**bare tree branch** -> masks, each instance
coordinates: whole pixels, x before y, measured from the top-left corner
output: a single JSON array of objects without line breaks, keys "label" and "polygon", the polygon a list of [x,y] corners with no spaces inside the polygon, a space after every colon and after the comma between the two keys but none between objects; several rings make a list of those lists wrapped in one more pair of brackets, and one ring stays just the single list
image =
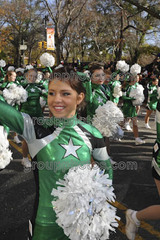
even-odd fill
[{"label": "bare tree branch", "polygon": [[55,23],[56,21],[52,12],[48,4],[47,0],[43,0],[43,1],[45,4],[48,10],[50,16]]},{"label": "bare tree branch", "polygon": [[132,25],[127,25],[124,29],[123,27],[123,31],[127,30],[128,28],[132,28],[141,32],[144,32],[144,30],[138,28]]},{"label": "bare tree branch", "polygon": [[152,16],[158,19],[160,19],[160,11],[156,8],[158,7],[150,6],[146,7],[142,5],[136,0],[123,0],[130,3],[137,7],[137,8],[142,10],[143,11],[147,12]]}]

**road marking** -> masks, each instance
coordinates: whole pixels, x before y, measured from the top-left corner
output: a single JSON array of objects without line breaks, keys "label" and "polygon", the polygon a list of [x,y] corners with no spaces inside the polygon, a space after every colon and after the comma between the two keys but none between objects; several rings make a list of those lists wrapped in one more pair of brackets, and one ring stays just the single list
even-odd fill
[{"label": "road marking", "polygon": [[[15,143],[11,140],[9,138],[9,142],[12,147],[13,147],[19,152],[23,155],[22,148],[23,147],[20,147]],[[30,155],[28,153],[28,157],[30,160]]]},{"label": "road marking", "polygon": [[[154,227],[147,223],[143,221],[141,221],[140,229],[141,228],[142,228],[149,232],[150,234],[156,236],[158,238],[160,238],[160,232],[154,229]],[[127,207],[120,203],[116,201],[113,203],[112,204],[113,206],[123,211],[126,211],[127,209]],[[134,239],[137,240],[135,239],[139,240],[137,239],[141,240],[142,238],[141,237],[139,238]],[[137,237],[140,237],[138,235],[137,233]],[[125,230],[124,233],[125,235]]]},{"label": "road marking", "polygon": [[[152,235],[157,236],[155,237],[160,238],[160,232],[154,229],[154,227],[147,223],[143,221],[142,222],[140,227],[144,229],[150,233]],[[120,210],[125,211],[127,210],[127,207],[120,203],[121,202],[116,201],[113,203],[112,201],[112,205]],[[119,225],[118,229],[125,235],[125,226],[123,222],[122,221],[118,221]],[[22,154],[22,149],[18,146],[11,140],[9,140],[10,143],[12,147],[13,147]],[[137,234],[135,240],[144,240],[141,236]]]},{"label": "road marking", "polygon": [[16,145],[12,140],[9,139],[9,142],[11,145],[13,147],[22,154],[22,148],[18,146],[17,147],[17,143]]}]

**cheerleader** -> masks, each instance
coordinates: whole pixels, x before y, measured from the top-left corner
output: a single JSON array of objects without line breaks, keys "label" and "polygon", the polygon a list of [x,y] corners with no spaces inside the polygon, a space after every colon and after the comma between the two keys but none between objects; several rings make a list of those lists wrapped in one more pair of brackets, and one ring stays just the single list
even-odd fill
[{"label": "cheerleader", "polygon": [[[20,112],[1,101],[0,102],[0,121],[16,131],[25,138],[28,145],[30,154],[32,158],[36,158],[37,163],[36,167],[38,174],[38,178],[36,178],[37,194],[37,201],[35,205],[34,217],[30,223],[30,239],[35,240],[61,239],[65,240],[69,239],[64,233],[62,228],[56,223],[56,215],[52,203],[52,199],[51,192],[53,187],[57,189],[57,182],[59,179],[63,179],[68,170],[74,166],[79,166],[89,164],[91,160],[91,154],[96,162],[99,164],[101,168],[106,169],[110,179],[112,179],[112,169],[109,157],[107,153],[104,141],[102,136],[98,130],[92,126],[78,120],[75,113],[82,107],[85,94],[85,90],[77,75],[70,72],[66,68],[61,68],[54,71],[51,76],[51,80],[49,84],[48,101],[49,108],[53,116],[49,121],[35,121],[27,114]],[[65,78],[66,74],[68,74],[69,78]]]},{"label": "cheerleader", "polygon": [[[39,118],[43,117],[42,106],[41,108],[40,102],[40,98],[43,94],[42,93],[42,89],[39,88],[39,84],[36,84],[35,82],[37,78],[37,70],[33,68],[30,68],[25,74],[25,81],[23,84],[23,86],[28,93],[28,96],[27,101],[21,104],[20,109],[21,112],[29,114],[32,118]],[[25,167],[31,167],[31,162],[28,157],[28,152],[29,154],[27,143],[25,140],[23,140],[22,145],[22,150],[23,158],[21,162]],[[26,82],[28,83],[25,83]]]},{"label": "cheerleader", "polygon": [[136,88],[135,84],[136,82],[136,77],[135,77],[131,75],[129,76],[128,74],[128,77],[126,81],[123,84],[122,90],[123,92],[122,98],[123,102],[122,111],[124,115],[125,120],[125,124],[127,122],[128,124],[129,120],[131,120],[133,125],[133,134],[135,138],[135,145],[145,144],[145,141],[139,138],[138,129],[137,119],[137,115],[136,106],[134,106],[132,101],[136,100],[134,99],[136,98],[130,97],[131,90]]},{"label": "cheerleader", "polygon": [[[160,218],[160,205],[153,205],[139,211],[131,210],[133,209],[128,209],[126,212],[126,224],[125,228],[126,232],[126,235],[129,240],[135,240],[138,229],[140,227],[141,221],[150,220],[159,220]],[[156,114],[157,132],[157,139],[155,142],[153,149],[152,171],[152,175],[154,179],[158,191],[159,197],[160,195],[160,102],[159,100],[157,106],[156,110]]]},{"label": "cheerleader", "polygon": [[[2,91],[6,88],[9,88],[13,83],[17,85],[18,85],[18,81],[17,83],[16,78],[17,75],[15,71],[14,70],[10,70],[9,72],[8,70],[5,76],[4,82],[2,83],[1,87],[0,87]],[[18,144],[22,143],[21,142],[17,134],[18,133],[14,133],[13,141]],[[19,107],[18,104],[15,104],[14,107],[18,110]]]},{"label": "cheerleader", "polygon": [[90,88],[88,96],[90,97],[87,100],[88,104],[87,105],[87,117],[92,119],[93,115],[95,114],[95,110],[97,109],[99,105],[102,105],[106,103],[107,102],[107,98],[106,94],[105,89],[103,86],[106,76],[106,75],[104,71],[104,66],[103,68],[102,64],[97,63],[91,64],[90,63],[90,67],[91,81],[87,83],[90,84]]},{"label": "cheerleader", "polygon": [[151,82],[147,84],[148,92],[148,97],[146,109],[145,122],[145,128],[150,129],[151,129],[150,125],[149,124],[150,114],[151,116],[152,112],[156,110],[158,101],[158,85],[159,81],[157,77],[155,76],[151,76]]},{"label": "cheerleader", "polygon": [[[97,63],[93,62],[95,63],[90,64],[90,70],[91,80],[87,82],[87,85],[85,86],[87,90],[87,95],[88,97],[86,98],[87,102],[87,120],[88,120],[92,122],[92,119],[95,114],[96,111],[99,106],[103,106],[108,100],[108,93],[103,85],[106,79],[106,73],[104,72],[104,68],[102,64],[101,63]],[[105,140],[108,153],[110,156],[110,144],[109,137],[107,136],[105,136]],[[117,163],[111,159],[111,163],[113,164]]]}]

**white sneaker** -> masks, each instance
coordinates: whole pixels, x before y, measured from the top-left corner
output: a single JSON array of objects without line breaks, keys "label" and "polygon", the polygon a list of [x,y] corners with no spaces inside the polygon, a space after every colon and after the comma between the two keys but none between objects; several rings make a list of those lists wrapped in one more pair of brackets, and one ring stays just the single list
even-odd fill
[{"label": "white sneaker", "polygon": [[21,162],[21,163],[24,167],[29,168],[32,166],[31,163],[31,162],[28,158],[27,156],[27,158],[23,158]]},{"label": "white sneaker", "polygon": [[145,141],[139,138],[136,138],[135,141],[135,145],[140,145],[145,143]]},{"label": "white sneaker", "polygon": [[150,129],[151,129],[151,128],[147,122],[145,125],[145,128]]},{"label": "white sneaker", "polygon": [[130,209],[129,208],[126,212],[126,222],[125,229],[126,235],[129,240],[135,240],[135,237],[138,230],[139,225],[140,227],[140,222],[138,221],[137,223],[133,220],[132,215],[135,211]]},{"label": "white sneaker", "polygon": [[17,135],[15,137],[14,135],[13,141],[18,144],[22,143],[21,142]]},{"label": "white sneaker", "polygon": [[123,141],[119,138],[114,138],[114,141],[119,142]]},{"label": "white sneaker", "polygon": [[114,165],[118,162],[113,161],[111,157],[110,160],[110,161],[112,165]]},{"label": "white sneaker", "polygon": [[128,131],[132,131],[132,129],[129,124],[130,123],[126,123],[125,125],[125,129]]}]

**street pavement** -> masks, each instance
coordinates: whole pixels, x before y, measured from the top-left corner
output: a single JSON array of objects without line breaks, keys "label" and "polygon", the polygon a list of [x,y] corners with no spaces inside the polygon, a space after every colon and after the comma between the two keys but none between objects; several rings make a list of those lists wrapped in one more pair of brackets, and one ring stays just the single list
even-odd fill
[{"label": "street pavement", "polygon": [[[115,189],[116,201],[113,205],[117,207],[117,215],[120,216],[119,227],[115,233],[111,233],[110,238],[112,240],[127,240],[125,233],[125,211],[129,208],[139,210],[151,205],[160,203],[159,198],[155,184],[151,174],[151,165],[153,144],[156,138],[156,126],[154,113],[151,115],[150,122],[151,129],[145,129],[144,124],[145,108],[141,107],[140,115],[138,116],[139,136],[147,142],[145,144],[136,146],[134,141],[133,132],[124,131],[124,137],[120,143],[112,140],[110,141],[111,149],[111,157],[116,163],[114,167],[114,177],[113,184]],[[13,137],[12,132],[9,137],[11,139],[10,144],[14,159],[4,170],[0,172],[0,231],[0,240],[27,240],[27,235],[28,221],[31,217],[32,213],[35,194],[35,185],[32,171],[24,171],[24,169],[20,162],[22,157],[20,145],[18,145],[12,142]],[[160,239],[160,221],[143,221],[136,237],[136,240],[155,240]]]}]

